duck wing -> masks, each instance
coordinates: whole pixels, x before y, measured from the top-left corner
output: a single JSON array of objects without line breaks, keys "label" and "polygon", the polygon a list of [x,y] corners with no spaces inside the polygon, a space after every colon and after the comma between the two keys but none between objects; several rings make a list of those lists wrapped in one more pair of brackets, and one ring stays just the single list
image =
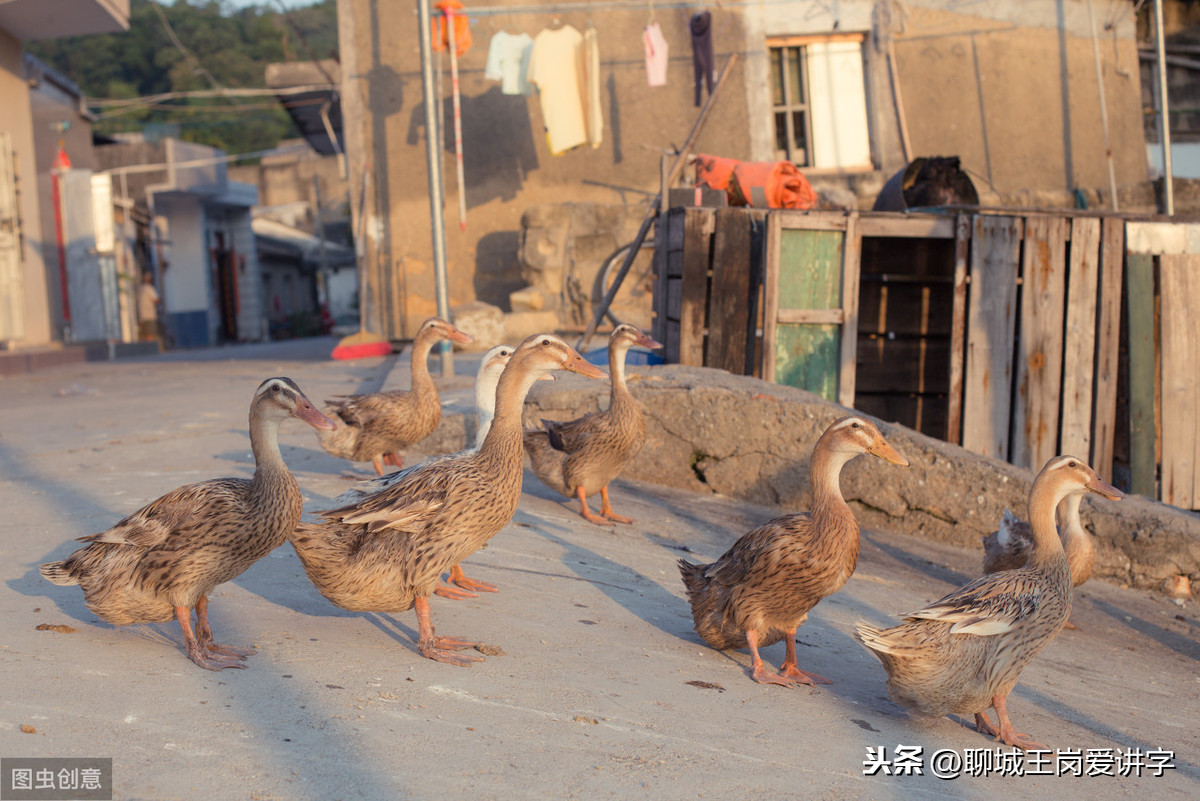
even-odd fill
[{"label": "duck wing", "polygon": [[1020,621],[1036,614],[1051,598],[1043,580],[1039,582],[1034,574],[1021,570],[983,576],[922,609],[904,616],[905,620],[911,622],[926,620],[951,623],[950,633],[974,634],[980,636],[992,636],[1008,632]]},{"label": "duck wing", "polygon": [[387,417],[395,414],[398,406],[402,406],[402,397],[409,393],[376,393],[368,395],[336,396],[345,400],[328,400],[327,403],[347,424],[361,428],[367,427],[380,418]]},{"label": "duck wing", "polygon": [[357,502],[318,513],[324,518],[352,525],[365,525],[368,532],[390,529],[405,531],[422,530],[443,507],[454,500],[471,482],[463,480],[463,473],[448,468],[457,460],[446,459],[422,466],[384,489]]},{"label": "duck wing", "polygon": [[228,478],[212,480],[177,488],[123,519],[105,531],[79,539],[79,541],[125,545],[146,548],[161,547],[169,541],[178,541],[202,530],[215,519],[227,519],[233,515],[244,514],[250,482],[245,479]]},{"label": "duck wing", "polygon": [[706,567],[703,576],[714,582],[729,587],[740,585],[756,576],[768,576],[774,574],[782,562],[794,554],[795,548],[794,529],[807,523],[810,515],[804,512],[775,519],[745,534],[720,558]]},{"label": "duck wing", "polygon": [[600,431],[607,416],[605,412],[593,412],[574,420],[562,422],[543,420],[542,422],[549,437],[550,444],[554,449],[568,453],[576,452],[587,446],[589,439],[593,438]]}]

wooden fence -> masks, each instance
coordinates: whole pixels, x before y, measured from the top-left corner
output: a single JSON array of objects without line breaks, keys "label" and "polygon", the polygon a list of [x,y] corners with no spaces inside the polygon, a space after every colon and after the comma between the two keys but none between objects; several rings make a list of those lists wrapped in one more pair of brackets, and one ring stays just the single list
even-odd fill
[{"label": "wooden fence", "polygon": [[1057,452],[1085,457],[1104,477],[1114,476],[1114,465],[1132,490],[1189,509],[1200,508],[1200,416],[1194,399],[1200,368],[1200,316],[1189,309],[1200,301],[1200,227],[1070,212],[951,215],[672,209],[659,232],[655,335],[667,344],[667,360],[718,367],[798,387],[1024,467],[1036,469]]}]

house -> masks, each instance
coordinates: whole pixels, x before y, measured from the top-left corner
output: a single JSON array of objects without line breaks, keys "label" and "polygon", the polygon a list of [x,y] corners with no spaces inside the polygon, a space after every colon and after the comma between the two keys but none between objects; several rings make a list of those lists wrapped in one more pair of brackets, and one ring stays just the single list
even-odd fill
[{"label": "house", "polygon": [[155,280],[163,303],[168,343],[179,348],[263,340],[269,335],[261,274],[251,224],[251,209],[258,201],[256,186],[228,179],[225,154],[221,150],[168,137],[154,142],[138,136],[122,136],[120,142],[96,148],[97,166],[113,180],[118,201],[142,206],[153,222],[153,262],[156,266]]},{"label": "house", "polygon": [[[46,347],[71,337],[65,317],[70,309],[63,302],[63,276],[66,264],[58,259],[52,191],[51,171],[61,137],[67,152],[79,153],[81,167],[88,167],[90,138],[87,119],[68,81],[38,70],[24,58],[23,42],[84,34],[122,31],[129,27],[129,0],[6,0],[0,3],[0,102],[5,112],[0,118],[0,346],[9,349]],[[60,123],[69,121],[80,123],[64,129]]]},{"label": "house", "polygon": [[[457,60],[464,186],[456,185],[454,115],[447,53],[437,55],[441,89],[436,110],[425,108],[417,31],[413,9],[369,0],[339,0],[340,100],[352,196],[363,194],[369,325],[393,336],[408,335],[436,308],[425,151],[426,119],[441,119],[450,304],[481,299],[509,309],[511,291],[525,282],[525,251],[566,251],[563,270],[577,269],[580,254],[610,252],[612,240],[576,225],[595,213],[571,213],[569,235],[551,232],[532,242],[522,232],[526,211],[554,206],[619,208],[637,221],[658,189],[661,155],[683,144],[709,88],[696,86],[690,23],[698,8],[691,4],[560,5],[552,14],[516,0],[466,5],[471,45]],[[714,69],[719,71],[732,53],[740,54],[695,145],[695,151],[749,160],[791,159],[823,195],[868,209],[887,180],[919,156],[958,156],[987,204],[1073,206],[1077,203],[1155,210],[1147,168],[1133,0],[964,2],[952,0],[841,0],[835,3],[797,1],[724,4],[710,8]],[[498,33],[537,35],[567,27],[596,33],[599,55],[598,105],[604,126],[597,143],[551,153],[540,96],[508,93],[485,74],[491,42]],[[563,276],[558,295],[537,300],[568,324],[567,306],[592,284],[584,273]],[[644,36],[648,27],[661,32],[667,55],[664,85],[649,86]]]},{"label": "house", "polygon": [[321,239],[299,228],[285,224],[257,213],[252,220],[263,285],[263,295],[272,338],[321,334],[334,319],[346,319],[357,315],[357,282],[355,252],[351,248]]}]

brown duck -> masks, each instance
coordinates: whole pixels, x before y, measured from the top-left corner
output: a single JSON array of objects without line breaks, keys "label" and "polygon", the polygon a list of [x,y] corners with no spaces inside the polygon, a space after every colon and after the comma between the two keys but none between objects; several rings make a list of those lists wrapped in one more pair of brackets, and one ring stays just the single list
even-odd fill
[{"label": "brown duck", "polygon": [[[613,522],[632,523],[632,519],[618,515],[612,509],[608,493],[608,484],[618,477],[629,461],[641,450],[646,438],[646,424],[643,409],[628,390],[625,378],[625,361],[628,350],[635,345],[657,349],[660,344],[632,325],[620,325],[610,334],[608,354],[611,379],[610,403],[608,408],[568,422],[543,421],[546,430],[525,432],[524,445],[530,457],[533,471],[543,483],[566,497],[578,497],[581,515],[592,523],[611,526]],[[601,516],[593,515],[585,498],[598,492],[601,497]]]},{"label": "brown duck", "polygon": [[[251,653],[214,643],[207,614],[208,597],[215,587],[234,578],[283,542],[302,517],[302,496],[280,453],[277,437],[280,422],[292,416],[318,428],[333,429],[334,423],[316,410],[294,382],[287,378],[270,378],[260,385],[250,406],[249,431],[256,467],[253,479],[223,478],[179,487],[98,534],[79,539],[88,543],[65,560],[41,565],[42,576],[58,585],[81,584],[88,609],[113,625],[178,620],[189,659],[208,670],[245,667],[239,662]],[[193,635],[190,609],[196,610],[196,629]]]},{"label": "brown duck", "polygon": [[522,486],[521,411],[526,393],[534,381],[553,370],[566,369],[594,378],[606,377],[560,339],[545,333],[528,338],[515,350],[499,381],[494,419],[484,442],[476,452],[437,461],[400,482],[356,504],[324,512],[325,523],[299,525],[290,538],[306,572],[322,595],[339,607],[354,611],[400,612],[414,607],[418,618],[418,651],[427,658],[463,666],[480,659],[452,652],[475,644],[460,639],[436,636],[430,619],[429,600],[443,571],[475,552],[510,521],[519,501]]},{"label": "brown duck", "polygon": [[[839,477],[843,465],[865,452],[904,467],[909,463],[884,438],[873,424],[858,416],[846,416],[831,424],[818,440],[810,457],[810,479],[813,495],[811,512],[781,516],[742,536],[724,555],[709,565],[696,565],[680,559],[679,566],[687,591],[697,633],[712,647],[720,649],[749,647],[752,653],[752,677],[756,682],[781,685],[831,683],[827,678],[798,669],[795,643],[796,631],[820,600],[838,591],[854,572],[859,552],[859,527],[840,490]],[[758,650],[782,639],[786,642],[786,656],[778,675],[765,670]]]},{"label": "brown duck", "polygon": [[[500,376],[509,362],[514,350],[512,346],[502,345],[490,349],[482,359],[476,376],[475,397],[477,427],[474,443],[468,448],[455,454],[432,458],[417,465],[361,482],[334,500],[335,506],[340,507],[353,505],[399,482],[410,480],[413,473],[427,469],[430,465],[444,459],[461,458],[478,450],[490,429],[495,411],[496,391]],[[449,569],[449,581],[458,586],[439,585],[434,594],[456,600],[479,597],[473,591],[499,592],[494,584],[468,578],[460,565],[456,564]],[[553,376],[546,373],[541,379],[552,380]]]},{"label": "brown duck", "polygon": [[443,338],[463,344],[472,341],[471,337],[439,318],[430,318],[423,323],[414,340],[411,351],[411,389],[342,397],[327,401],[326,413],[337,422],[337,427],[331,431],[317,431],[322,448],[332,455],[354,461],[371,461],[377,474],[382,475],[384,461],[402,467],[403,461],[397,451],[423,440],[436,429],[441,417],[441,407],[436,387],[428,370],[427,361],[433,346]]},{"label": "brown duck", "polygon": [[[983,576],[921,610],[905,615],[903,624],[883,630],[862,622],[856,627],[858,639],[879,658],[888,674],[888,689],[895,702],[933,717],[951,713],[974,714],[977,730],[993,736],[1005,744],[1025,749],[1046,748],[1013,728],[1005,704],[1025,665],[1056,635],[1068,618],[1071,602],[1071,573],[1054,521],[1054,510],[1065,497],[1090,491],[1116,501],[1124,494],[1099,478],[1089,466],[1072,456],[1059,456],[1051,459],[1037,476],[1031,489],[1029,507],[1034,546],[1024,567]],[[999,728],[993,726],[987,716],[988,707],[996,710]]]}]

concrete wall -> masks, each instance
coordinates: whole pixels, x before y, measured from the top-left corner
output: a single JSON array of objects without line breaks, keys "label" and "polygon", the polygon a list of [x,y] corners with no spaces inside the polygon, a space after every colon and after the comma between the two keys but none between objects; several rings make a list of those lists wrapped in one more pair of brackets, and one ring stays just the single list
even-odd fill
[{"label": "concrete wall", "polygon": [[[205,240],[205,218],[202,204],[196,196],[171,194],[157,197],[155,203],[156,221],[170,245],[163,246],[163,258],[166,264],[162,277],[162,296],[168,329],[177,335],[178,344],[191,345],[215,342],[218,319],[210,310],[214,301],[208,250]],[[191,339],[202,334],[206,338],[201,343]]]},{"label": "concrete wall", "polygon": [[[960,155],[987,200],[1071,204],[1073,189],[1108,187],[1087,3],[1076,0],[960,4],[950,12],[948,0],[923,0],[902,4],[860,0],[821,4],[797,3],[738,3],[712,9],[717,66],[733,51],[743,56],[695,149],[743,159],[769,158],[772,150],[767,35],[865,31],[864,68],[874,172],[852,175],[815,175],[814,182],[850,188],[868,206],[884,180],[906,164],[895,98],[900,87],[913,155]],[[604,144],[551,157],[547,149],[538,97],[507,96],[482,75],[491,38],[498,30],[535,35],[551,21],[546,14],[490,14],[471,17],[472,48],[459,60],[468,228],[459,230],[448,59],[443,59],[445,202],[451,305],[478,298],[508,308],[503,295],[520,278],[516,257],[520,217],[533,206],[570,202],[639,204],[657,190],[660,149],[681,146],[695,118],[688,8],[655,10],[671,52],[667,86],[647,87],[641,32],[648,18],[645,7],[630,7],[561,14],[561,20],[583,31],[592,20],[600,36]],[[366,213],[369,329],[407,336],[435,309],[424,142],[425,118],[414,6],[371,0],[339,0],[342,101],[353,198],[368,175]],[[1117,183],[1127,189],[1147,179],[1133,20],[1129,0],[1095,0]],[[897,83],[890,72],[887,41],[894,41]],[[492,6],[519,5],[522,0],[500,0]]]},{"label": "concrete wall", "polygon": [[53,229],[44,234],[41,220],[39,187],[32,113],[28,87],[25,81],[21,43],[4,30],[0,30],[0,109],[0,129],[10,133],[14,157],[23,250],[22,281],[24,337],[17,341],[17,345],[41,345],[61,337],[52,329],[49,305],[52,301],[47,291],[45,263],[43,253],[44,236],[54,237]]}]

